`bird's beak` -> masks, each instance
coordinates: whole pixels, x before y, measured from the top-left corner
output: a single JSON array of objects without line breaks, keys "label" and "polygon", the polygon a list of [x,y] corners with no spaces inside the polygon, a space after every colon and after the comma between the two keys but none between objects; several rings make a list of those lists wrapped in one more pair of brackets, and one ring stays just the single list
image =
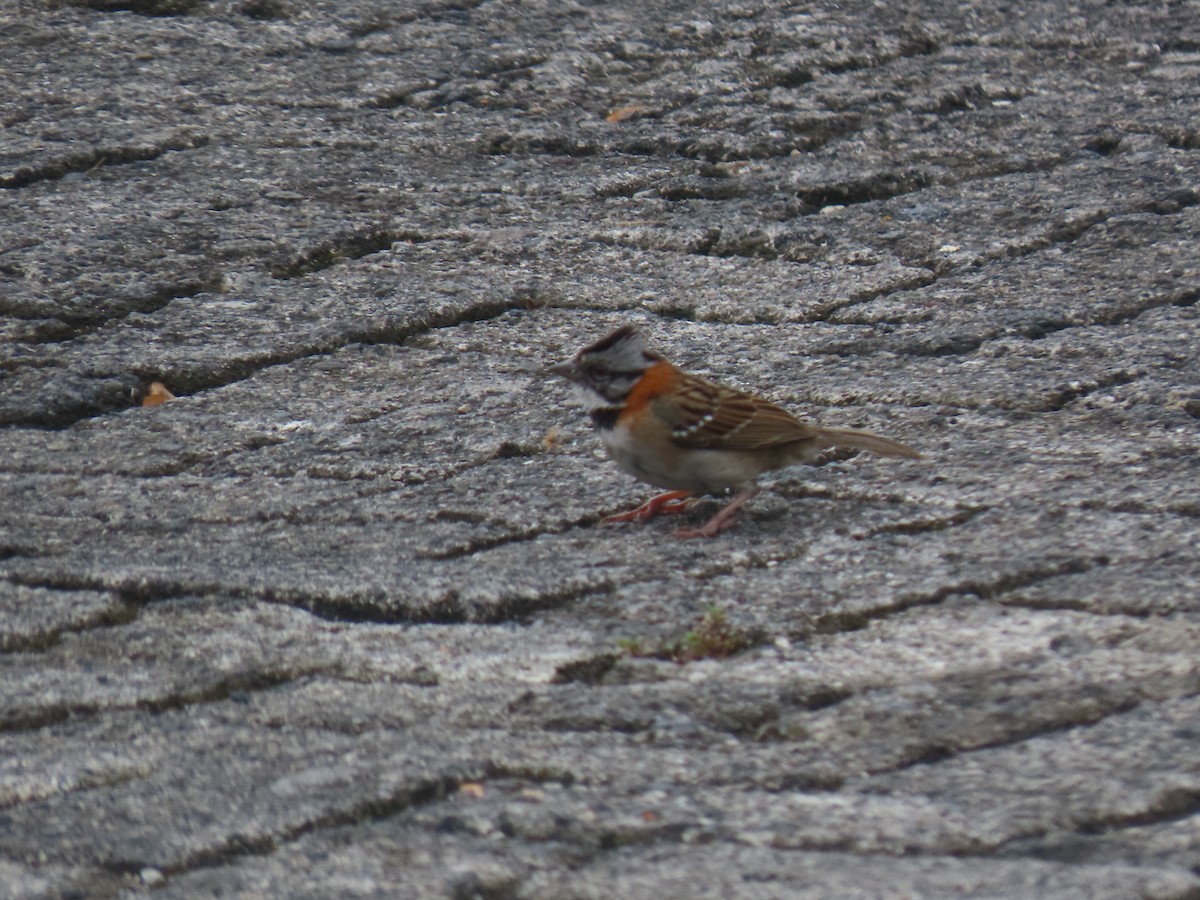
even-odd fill
[{"label": "bird's beak", "polygon": [[579,381],[579,370],[574,360],[569,360],[550,366],[548,370],[549,373],[563,377],[573,382]]}]

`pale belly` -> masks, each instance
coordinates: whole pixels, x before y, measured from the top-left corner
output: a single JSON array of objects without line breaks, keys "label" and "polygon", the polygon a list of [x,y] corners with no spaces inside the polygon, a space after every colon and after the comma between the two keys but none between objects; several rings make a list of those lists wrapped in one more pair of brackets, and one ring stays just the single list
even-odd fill
[{"label": "pale belly", "polygon": [[666,490],[683,490],[695,494],[721,494],[728,490],[748,487],[763,470],[762,457],[746,453],[708,450],[682,451],[673,445],[653,447],[635,446],[624,429],[612,428],[599,433],[610,456],[621,469],[641,481]]}]

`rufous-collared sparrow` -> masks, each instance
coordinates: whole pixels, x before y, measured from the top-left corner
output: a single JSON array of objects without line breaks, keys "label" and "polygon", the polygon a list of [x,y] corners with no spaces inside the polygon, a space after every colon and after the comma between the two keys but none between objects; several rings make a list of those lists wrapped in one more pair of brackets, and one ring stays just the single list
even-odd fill
[{"label": "rufous-collared sparrow", "polygon": [[701,527],[677,530],[677,537],[713,537],[730,526],[735,512],[759,491],[754,482],[762,473],[813,460],[821,450],[837,446],[868,450],[883,456],[921,458],[913,448],[867,431],[818,427],[801,422],[779,406],[757,396],[716,384],[679,370],[660,355],[648,349],[644,336],[633,326],[625,325],[578,353],[572,360],[553,366],[550,371],[571,380],[585,404],[609,454],[620,468],[642,481],[667,490],[636,509],[606,518],[604,522],[643,521],[663,512],[680,512],[694,502],[692,495],[734,493],[733,498]]}]

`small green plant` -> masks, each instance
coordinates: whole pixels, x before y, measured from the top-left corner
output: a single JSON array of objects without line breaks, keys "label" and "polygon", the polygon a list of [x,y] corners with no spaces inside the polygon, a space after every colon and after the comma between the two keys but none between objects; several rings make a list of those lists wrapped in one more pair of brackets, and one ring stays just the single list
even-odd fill
[{"label": "small green plant", "polygon": [[713,605],[704,613],[690,630],[677,639],[664,641],[652,647],[637,639],[624,638],[617,641],[622,652],[631,657],[663,659],[682,664],[703,659],[724,659],[743,651],[757,643],[756,635],[746,630],[737,628],[729,623],[726,611]]},{"label": "small green plant", "polygon": [[656,655],[654,651],[649,651],[640,640],[633,638],[619,638],[617,642],[619,648],[621,652],[628,656],[637,658],[652,657]]},{"label": "small green plant", "polygon": [[731,625],[724,610],[717,607],[711,607],[699,619],[695,628],[685,634],[681,641],[679,650],[676,655],[676,661],[685,662],[700,659],[722,659],[736,654],[753,645],[754,641],[750,634]]}]

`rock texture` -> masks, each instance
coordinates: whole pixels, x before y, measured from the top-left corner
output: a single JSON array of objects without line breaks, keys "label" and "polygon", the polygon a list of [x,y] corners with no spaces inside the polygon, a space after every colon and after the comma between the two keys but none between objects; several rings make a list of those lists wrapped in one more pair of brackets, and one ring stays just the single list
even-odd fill
[{"label": "rock texture", "polygon": [[[929,3],[615,2],[12,0],[0,10],[0,746],[0,893],[10,896],[597,898],[1200,897],[1200,175],[1200,17],[1193,3]],[[674,541],[671,521],[605,528],[598,520],[648,496],[604,459],[583,415],[544,369],[623,321],[641,324],[661,351],[692,370],[768,395],[821,424],[872,428],[923,450],[922,462],[839,456],[774,477],[734,530],[710,542]],[[178,398],[142,407],[152,381]]]}]

